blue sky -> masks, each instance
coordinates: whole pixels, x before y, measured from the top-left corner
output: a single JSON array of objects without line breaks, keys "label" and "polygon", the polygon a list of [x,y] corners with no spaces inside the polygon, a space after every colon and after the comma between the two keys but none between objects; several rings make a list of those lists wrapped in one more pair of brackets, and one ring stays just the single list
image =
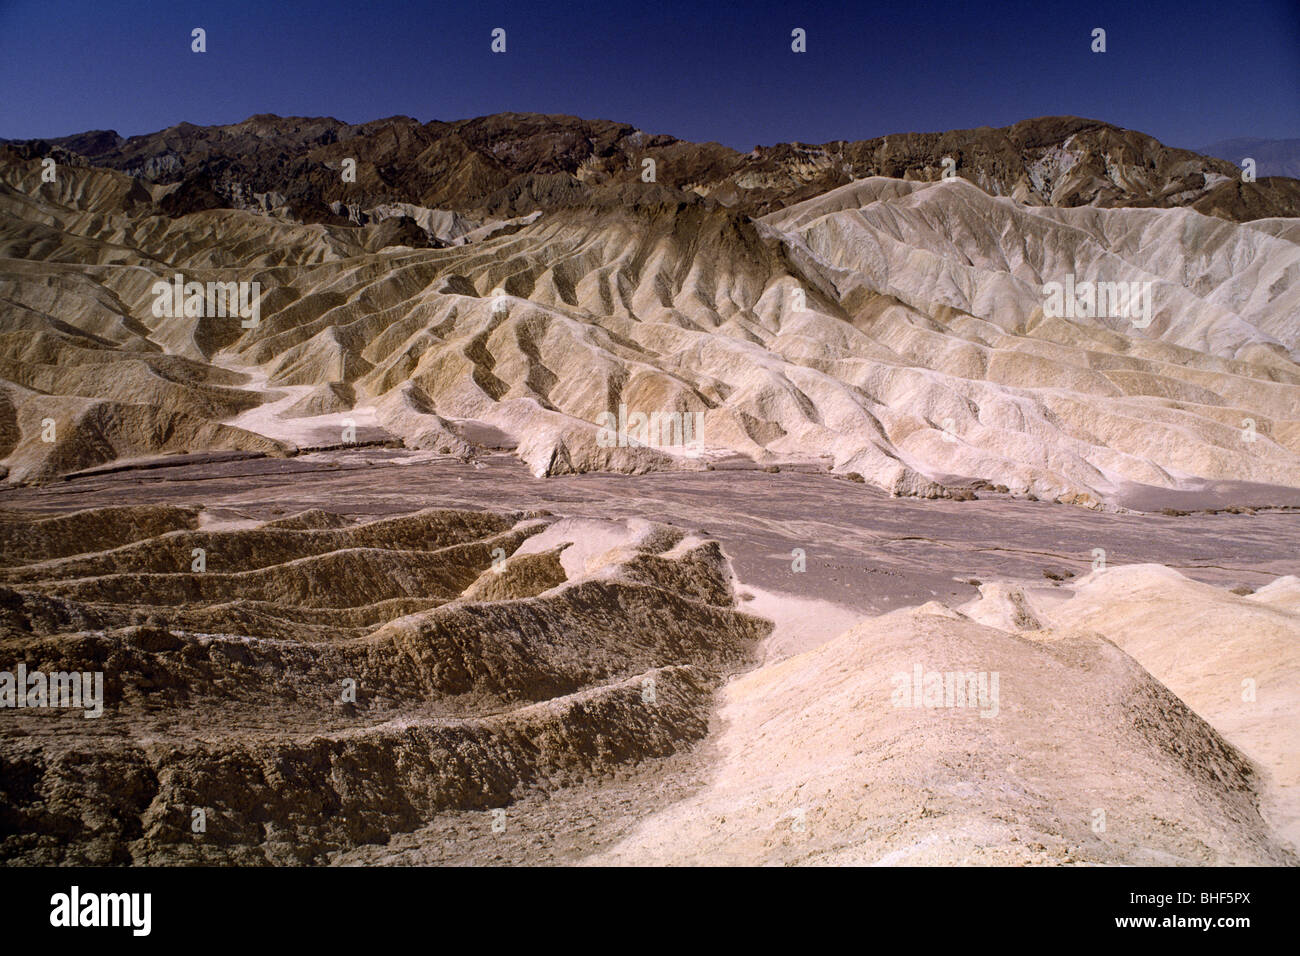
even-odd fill
[{"label": "blue sky", "polygon": [[[397,114],[445,121],[514,109],[612,119],[696,141],[715,140],[739,149],[791,140],[812,142],[1008,123],[1049,113],[1089,116],[1147,132],[1172,145],[1195,146],[1234,136],[1300,137],[1300,2],[1249,2],[998,3],[946,2],[825,4],[756,2],[728,4],[666,0],[637,3],[368,2],[361,0],[142,3],[131,0],[0,0],[0,138],[29,138],[108,128],[130,136],[186,121],[204,125],[239,121],[257,112],[333,116],[352,123]],[[190,30],[198,25],[207,31],[208,53],[190,53]],[[507,54],[490,53],[490,30],[507,29]],[[807,30],[808,53],[790,52],[790,30]],[[1093,27],[1107,29],[1107,53],[1089,50]]]}]

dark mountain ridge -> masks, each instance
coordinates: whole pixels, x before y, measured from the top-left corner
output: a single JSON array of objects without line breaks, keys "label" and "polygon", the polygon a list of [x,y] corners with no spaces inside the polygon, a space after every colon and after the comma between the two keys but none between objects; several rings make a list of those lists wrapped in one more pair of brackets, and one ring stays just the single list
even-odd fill
[{"label": "dark mountain ridge", "polygon": [[[666,188],[712,199],[750,216],[760,216],[869,175],[926,181],[939,180],[948,166],[989,193],[1034,206],[1184,206],[1234,221],[1300,214],[1300,181],[1270,177],[1245,185],[1235,163],[1165,146],[1146,134],[1094,120],[1066,116],[1029,119],[1007,127],[889,135],[866,140],[776,144],[741,153],[716,143],[697,144],[612,121],[529,113],[503,113],[466,120],[421,122],[403,115],[353,125],[334,119],[257,114],[238,124],[207,127],[184,123],[153,133],[123,138],[113,131],[97,130],[55,139],[6,141],[22,159],[43,156],[119,170],[150,184],[171,186],[164,207],[171,216],[215,207],[248,208],[273,206],[304,222],[345,222],[330,207],[332,203],[361,208],[396,202],[484,217],[510,217],[584,202],[592,186],[623,186],[629,197]],[[355,160],[355,182],[343,181],[344,160]],[[275,203],[252,198],[271,194]]]}]

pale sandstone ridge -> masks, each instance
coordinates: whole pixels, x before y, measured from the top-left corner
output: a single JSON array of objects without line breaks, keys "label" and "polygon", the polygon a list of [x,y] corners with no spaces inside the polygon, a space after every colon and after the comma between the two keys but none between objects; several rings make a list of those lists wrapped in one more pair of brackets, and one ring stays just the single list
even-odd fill
[{"label": "pale sandstone ridge", "polygon": [[1072,599],[1046,612],[1054,626],[1086,629],[1116,644],[1176,694],[1259,767],[1265,780],[1263,809],[1266,819],[1293,850],[1300,849],[1300,738],[1295,717],[1300,710],[1300,592],[1295,575],[1285,576],[1245,597],[1190,580],[1161,565],[1135,565],[1095,572],[1077,581]]},{"label": "pale sandstone ridge", "polygon": [[[1198,490],[1222,482],[1300,489],[1300,220],[1274,218],[1239,224],[1181,208],[1061,208],[990,194],[972,183],[874,177],[850,181],[757,219],[690,191],[584,179],[521,217],[514,208],[472,218],[426,207],[385,206],[362,228],[347,220],[306,224],[248,209],[208,208],[182,215],[122,173],[87,166],[63,166],[58,184],[40,184],[37,163],[10,155],[0,170],[0,455],[12,482],[29,482],[149,454],[216,449],[278,455],[338,439],[345,419],[416,449],[467,458],[490,447],[511,449],[538,477],[578,472],[698,469],[737,454],[766,467],[794,461],[857,476],[894,494],[936,497],[981,481],[1021,494],[1114,508],[1135,488]],[[152,283],[180,272],[193,281],[257,281],[262,291],[260,324],[245,330],[237,318],[154,317]],[[1141,329],[1125,318],[1046,317],[1043,287],[1069,275],[1080,281],[1151,283],[1151,323]],[[621,410],[701,422],[690,447],[669,427],[625,441],[599,426]]]},{"label": "pale sandstone ridge", "polygon": [[[717,723],[716,762],[699,792],[644,820],[620,843],[588,860],[600,864],[818,864],[951,865],[955,864],[1296,865],[1295,691],[1300,663],[1300,617],[1185,578],[1160,565],[1115,567],[1082,579],[1075,593],[1036,601],[1016,583],[986,585],[981,597],[960,612],[934,602],[869,619],[815,649],[759,668],[725,686]],[[899,696],[912,688],[917,667],[925,674],[998,674],[997,697],[961,699],[940,680],[936,697]],[[1257,701],[1240,699],[1243,674],[1258,681]]]}]

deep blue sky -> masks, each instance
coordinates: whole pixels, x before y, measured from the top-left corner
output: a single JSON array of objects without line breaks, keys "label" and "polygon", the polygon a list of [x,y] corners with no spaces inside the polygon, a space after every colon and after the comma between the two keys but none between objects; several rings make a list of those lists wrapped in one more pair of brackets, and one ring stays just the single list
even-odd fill
[{"label": "deep blue sky", "polygon": [[[1236,136],[1300,137],[1300,3],[1295,0],[1074,2],[913,2],[826,4],[756,0],[725,5],[693,0],[519,3],[437,0],[406,3],[359,0],[224,2],[217,0],[0,0],[0,138],[30,138],[109,128],[128,136],[187,121],[203,125],[236,122],[258,112],[333,116],[352,123],[397,114],[448,120],[508,110],[564,113],[622,121],[696,141],[715,140],[739,149],[776,142],[866,138],[887,133],[1001,125],[1043,114],[1078,114],[1149,132],[1168,144],[1193,147]],[[509,31],[506,55],[489,53],[489,32],[498,25]],[[207,29],[208,53],[190,53],[190,29]],[[790,30],[807,29],[808,53],[790,53]],[[1091,29],[1107,29],[1108,53],[1090,53]]]}]

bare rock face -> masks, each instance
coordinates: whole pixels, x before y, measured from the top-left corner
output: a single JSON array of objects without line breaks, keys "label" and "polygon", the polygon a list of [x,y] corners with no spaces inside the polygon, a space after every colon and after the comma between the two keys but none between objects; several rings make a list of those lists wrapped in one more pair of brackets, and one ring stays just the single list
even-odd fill
[{"label": "bare rock face", "polygon": [[[50,140],[12,142],[9,147],[25,159],[58,149],[84,163],[120,171],[149,182],[178,187],[163,201],[169,216],[217,207],[246,208],[263,204],[256,196],[277,195],[303,222],[336,222],[332,202],[370,207],[399,202],[506,218],[581,201],[589,188],[614,184],[640,189],[643,159],[655,160],[657,184],[710,197],[752,215],[764,214],[856,180],[876,176],[925,182],[939,179],[949,158],[958,174],[992,194],[1048,206],[1183,206],[1206,202],[1205,212],[1237,220],[1298,215],[1300,197],[1285,179],[1242,184],[1235,163],[1167,147],[1139,132],[1077,117],[1041,117],[1003,128],[896,134],[862,141],[759,146],[745,155],[715,144],[696,144],[612,122],[559,115],[504,113],[465,121],[421,123],[404,116],[351,126],[332,119],[259,115],[229,126],[199,127],[184,123],[156,133],[126,138],[102,131]],[[1238,183],[1236,203],[1206,196],[1230,179]],[[357,183],[344,185],[338,172],[345,157],[357,160]]]},{"label": "bare rock face", "polygon": [[[551,529],[555,519],[441,510],[351,524],[313,513],[228,531],[198,531],[192,513],[171,509],[116,510],[37,520],[8,516],[1,527],[15,561],[0,573],[0,671],[101,673],[103,715],[10,709],[0,737],[0,859],[30,863],[322,862],[333,851],[374,843],[423,825],[439,813],[501,807],[518,798],[599,779],[612,771],[675,752],[704,737],[716,684],[747,661],[771,625],[736,610],[728,569],[717,547],[665,527],[637,530],[604,521],[605,552],[591,556],[592,572],[569,575],[558,557],[573,541],[559,528],[544,551],[519,551],[528,540]],[[129,543],[106,552],[69,555],[68,535],[97,528]],[[195,548],[207,554],[206,570],[190,565]],[[205,830],[192,829],[195,808],[203,812]],[[72,719],[83,737],[63,732]]]},{"label": "bare rock face", "polygon": [[340,413],[350,410],[355,405],[355,392],[349,384],[337,382],[314,386],[308,394],[291,405],[283,414],[285,418],[301,418]]},{"label": "bare rock face", "polygon": [[408,216],[393,216],[375,225],[366,227],[363,231],[363,245],[368,252],[377,252],[390,247],[431,248],[441,247],[443,243],[422,229],[414,219]]},{"label": "bare rock face", "polygon": [[[159,453],[223,450],[275,455],[356,437],[398,439],[408,447],[469,458],[491,449],[510,449],[539,477],[587,472],[697,469],[739,455],[764,468],[791,462],[855,475],[897,496],[940,497],[976,481],[1093,508],[1114,507],[1136,488],[1185,489],[1220,481],[1300,487],[1299,238],[1291,218],[1234,223],[1181,208],[1099,208],[1031,190],[1016,202],[967,182],[874,177],[850,182],[760,218],[663,185],[576,179],[525,217],[473,219],[416,205],[373,206],[363,226],[299,225],[262,212],[212,208],[171,219],[153,205],[126,202],[139,183],[99,167],[69,167],[55,189],[40,191],[35,160],[6,165],[1,239],[17,265],[3,281],[8,331],[0,331],[0,449],[9,482],[30,482]],[[260,318],[157,315],[156,284],[258,284]],[[1139,151],[1144,140],[1112,130],[1090,141],[1091,127],[1069,123],[1013,129],[978,155],[1049,149],[1064,134],[1084,158]],[[955,143],[943,137],[882,143],[867,153],[881,161]],[[511,158],[560,176],[530,152],[544,124],[529,120]],[[1063,307],[1064,292],[1088,286],[1101,297]],[[1046,167],[1063,176],[1068,165],[1059,150]]]},{"label": "bare rock face", "polygon": [[[1287,574],[1253,588],[1209,585],[1158,564],[1104,566],[1078,575],[1037,557],[1068,539],[1107,541],[1106,528],[1148,538],[1163,518],[1075,513],[1058,525],[1022,513],[1051,506],[980,501],[982,531],[959,527],[932,551],[962,551],[947,566],[995,551],[1009,514],[1021,511],[1014,549],[1033,578],[985,581],[973,601],[858,614],[825,602],[741,587],[720,541],[653,520],[438,508],[361,519],[318,508],[262,520],[174,505],[98,508],[54,516],[0,511],[0,859],[11,864],[264,864],[487,862],[637,864],[1297,865],[1300,781],[1290,743],[1300,667],[1300,581]],[[942,534],[963,504],[898,500],[856,488],[881,535],[876,558],[917,534]],[[835,527],[822,498],[807,499],[795,489],[849,483],[809,474],[786,489],[795,507],[757,509],[754,522]],[[13,707],[11,676],[83,677],[77,697],[52,706]],[[261,487],[228,487],[226,501],[243,507],[286,485],[272,472]],[[1212,535],[1248,535],[1253,516],[1225,515]],[[351,504],[388,501],[363,472]],[[1256,556],[1247,540],[1228,561],[1230,581]],[[900,562],[935,587],[934,565],[915,555]],[[654,485],[622,478],[644,512]],[[1275,544],[1270,565],[1290,556]],[[1269,526],[1286,536],[1284,514]]]},{"label": "bare rock face", "polygon": [[[1289,788],[1295,771],[1257,727],[1251,760],[1238,747],[1249,739],[1234,726],[1192,709],[1113,643],[1084,628],[1042,626],[1022,615],[996,623],[988,605],[1000,599],[987,592],[978,604],[980,622],[935,602],[865,620],[815,649],[756,669],[726,685],[719,714],[718,757],[705,787],[639,823],[624,839],[588,860],[594,864],[859,865],[1297,864],[1297,857],[1276,828],[1276,772],[1284,767]],[[1275,688],[1287,680],[1297,655],[1273,665],[1257,645],[1255,662]],[[1116,618],[1143,613],[1141,602],[1102,587]],[[1277,733],[1284,703],[1258,719]],[[1098,606],[1083,595],[1061,606],[1064,618],[1075,604]],[[1225,592],[1198,595],[1204,602],[1233,601]],[[1134,568],[1105,571],[1132,580]],[[1176,645],[1152,634],[1165,653]],[[1208,606],[1179,604],[1193,615]],[[1294,639],[1298,620],[1285,624]]]}]

